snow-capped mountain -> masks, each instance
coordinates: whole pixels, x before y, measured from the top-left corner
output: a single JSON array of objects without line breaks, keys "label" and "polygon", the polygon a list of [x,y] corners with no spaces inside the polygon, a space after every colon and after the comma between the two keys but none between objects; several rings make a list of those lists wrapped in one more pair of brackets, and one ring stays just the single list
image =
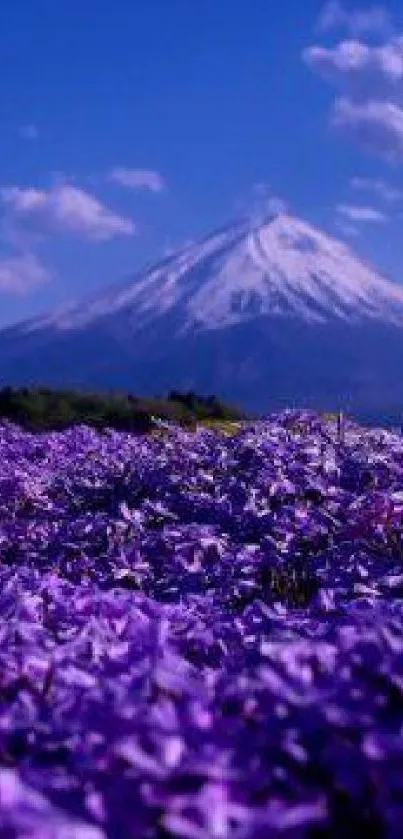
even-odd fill
[{"label": "snow-capped mountain", "polygon": [[378,411],[386,406],[403,404],[403,387],[399,381],[399,367],[403,359],[403,287],[383,279],[374,269],[361,261],[349,247],[295,217],[279,214],[260,222],[240,221],[224,228],[91,299],[0,332],[0,374],[2,382],[38,382],[101,387],[122,387],[144,393],[183,387],[218,393],[263,410],[293,402],[332,408],[343,404],[359,411]]},{"label": "snow-capped mountain", "polygon": [[190,332],[196,328],[207,329],[224,328],[258,316],[293,317],[307,321],[325,322],[334,317],[349,321],[371,318],[403,323],[403,288],[386,281],[356,257],[350,248],[299,220],[284,214],[265,220],[264,224],[237,223],[215,233],[200,243],[192,245],[131,279],[122,286],[116,286],[92,300],[66,310],[32,322],[28,328],[35,329],[52,326],[58,329],[76,329],[85,327],[98,318],[124,312],[132,317],[133,333],[175,309],[181,309],[181,333]]}]

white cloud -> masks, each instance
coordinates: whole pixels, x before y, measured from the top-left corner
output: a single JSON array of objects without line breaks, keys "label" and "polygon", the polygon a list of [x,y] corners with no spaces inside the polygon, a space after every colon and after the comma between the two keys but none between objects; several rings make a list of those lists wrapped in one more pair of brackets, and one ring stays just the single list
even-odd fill
[{"label": "white cloud", "polygon": [[39,131],[36,125],[30,123],[20,127],[19,132],[20,135],[23,139],[32,141],[38,139],[39,135]]},{"label": "white cloud", "polygon": [[346,98],[341,98],[335,101],[331,122],[337,128],[347,132],[370,150],[378,153],[392,161],[403,160],[403,108],[388,101],[367,101],[363,103],[358,103]]},{"label": "white cloud", "polygon": [[52,278],[47,269],[39,260],[35,255],[29,253],[0,258],[0,291],[16,293],[23,293],[38,285],[48,282]]},{"label": "white cloud", "polygon": [[165,183],[163,178],[157,171],[141,169],[134,169],[123,167],[116,167],[109,173],[108,180],[130,189],[145,189],[155,193],[161,193],[165,188]]},{"label": "white cloud", "polygon": [[400,190],[392,186],[384,180],[379,178],[369,178],[355,177],[350,180],[350,185],[352,189],[371,192],[386,202],[391,203],[397,202],[403,198],[403,192]]},{"label": "white cloud", "polygon": [[341,29],[345,29],[354,35],[367,34],[382,34],[390,31],[391,27],[390,15],[384,7],[378,5],[369,7],[368,9],[355,9],[347,11],[338,0],[330,0],[325,4],[318,21],[317,28],[318,32],[327,32],[336,28]]},{"label": "white cloud", "polygon": [[331,48],[316,46],[310,47],[303,52],[303,58],[307,64],[323,78],[341,88],[348,89],[349,94],[362,95],[368,91],[373,95],[375,90],[387,94],[396,94],[401,95],[401,83],[403,79],[403,37],[399,36],[380,46],[369,46],[357,40],[346,40]]},{"label": "white cloud", "polygon": [[48,191],[30,187],[25,188],[17,186],[0,189],[0,197],[10,212],[22,222],[31,225],[37,230],[46,233],[54,231],[70,234],[95,241],[105,241],[120,235],[132,235],[135,231],[133,220],[114,213],[88,192],[70,184],[56,183]]},{"label": "white cloud", "polygon": [[[375,46],[356,39],[341,40],[335,47],[311,46],[302,53],[303,61],[317,74],[339,90],[339,98],[334,99],[330,120],[332,126],[347,133],[369,150],[383,156],[389,161],[403,160],[403,34],[389,35]],[[336,17],[336,5],[339,11],[342,7],[334,4],[326,8],[330,19],[331,9]],[[374,18],[374,8],[366,13]],[[360,11],[361,21],[365,11]]]},{"label": "white cloud", "polygon": [[339,204],[336,208],[336,212],[345,218],[350,222],[361,223],[386,223],[389,219],[384,213],[371,207],[353,205]]}]

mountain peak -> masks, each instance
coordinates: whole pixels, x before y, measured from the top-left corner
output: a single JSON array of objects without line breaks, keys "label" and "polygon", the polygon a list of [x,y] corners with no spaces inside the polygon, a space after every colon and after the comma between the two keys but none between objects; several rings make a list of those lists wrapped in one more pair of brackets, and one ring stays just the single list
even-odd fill
[{"label": "mountain peak", "polygon": [[378,406],[388,400],[403,403],[403,390],[398,372],[403,364],[403,287],[386,281],[377,271],[358,258],[350,247],[287,212],[280,211],[231,223],[144,270],[82,303],[0,332],[1,375],[4,383],[50,383],[121,388],[154,394],[173,388],[215,392],[253,408],[269,409],[294,404],[310,404],[318,408]]},{"label": "mountain peak", "polygon": [[349,247],[304,221],[280,211],[246,226],[241,235],[230,241],[229,247],[218,253],[212,269],[206,273],[188,304],[188,310],[198,322],[211,329],[257,316],[282,317],[325,322],[335,318],[347,321],[354,321],[372,318],[403,323],[403,288],[386,281],[373,269],[361,261]]},{"label": "mountain peak", "polygon": [[272,212],[259,219],[245,219],[233,222],[128,280],[101,293],[81,304],[30,323],[27,327],[30,331],[46,326],[66,330],[82,328],[100,318],[122,317],[130,321],[133,333],[174,314],[175,332],[181,334],[202,330],[219,329],[258,317],[293,318],[307,322],[327,322],[336,319],[346,322],[356,322],[371,319],[403,324],[403,287],[387,281],[355,255],[350,247],[300,219],[284,212]]}]

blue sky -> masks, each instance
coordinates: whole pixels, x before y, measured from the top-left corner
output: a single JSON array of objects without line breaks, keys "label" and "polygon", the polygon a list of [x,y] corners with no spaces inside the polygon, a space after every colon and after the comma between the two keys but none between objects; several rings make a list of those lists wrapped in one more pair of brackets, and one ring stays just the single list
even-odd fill
[{"label": "blue sky", "polygon": [[72,0],[62,4],[49,0],[15,0],[0,5],[0,326],[94,292],[243,212],[253,212],[257,203],[283,200],[291,211],[352,243],[361,255],[379,265],[392,278],[403,281],[403,15],[401,0],[381,4],[282,0],[204,0],[203,4],[181,0],[86,0]]}]

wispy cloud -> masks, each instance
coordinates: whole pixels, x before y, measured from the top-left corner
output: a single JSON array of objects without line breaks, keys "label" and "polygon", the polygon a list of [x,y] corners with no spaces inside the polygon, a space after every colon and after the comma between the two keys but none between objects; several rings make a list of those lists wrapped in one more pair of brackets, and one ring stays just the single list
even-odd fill
[{"label": "wispy cloud", "polygon": [[279,215],[288,213],[288,205],[285,199],[275,194],[270,185],[264,182],[258,182],[253,184],[248,193],[236,201],[235,208],[236,212],[240,214],[245,215],[255,222],[259,221],[270,215]]},{"label": "wispy cloud", "polygon": [[336,208],[336,212],[350,222],[359,223],[379,223],[384,224],[389,220],[387,215],[380,211],[372,207],[355,205],[339,204]]},{"label": "wispy cloud", "polygon": [[387,203],[394,203],[403,199],[403,192],[400,190],[392,186],[384,180],[380,178],[369,178],[355,177],[351,179],[350,184],[351,188],[355,190],[371,192]]},{"label": "wispy cloud", "polygon": [[288,206],[286,201],[280,197],[276,196],[271,196],[265,203],[262,207],[262,211],[268,214],[279,215],[286,214],[288,210]]},{"label": "wispy cloud", "polygon": [[106,241],[118,236],[129,236],[135,233],[135,225],[131,219],[113,212],[87,191],[67,183],[57,183],[49,189],[39,189],[32,187],[22,187],[18,186],[4,187],[0,190],[0,197],[4,205],[13,216],[26,225],[32,225],[33,230],[45,234],[57,232],[78,236],[93,241]]},{"label": "wispy cloud", "polygon": [[354,225],[350,223],[344,221],[340,219],[336,219],[336,225],[337,229],[345,238],[349,239],[358,237],[360,234],[360,230]]},{"label": "wispy cloud", "polygon": [[373,100],[362,103],[352,101],[347,98],[343,97],[335,101],[331,119],[333,126],[347,133],[358,141],[369,150],[381,155],[391,162],[403,160],[403,109],[399,106],[387,101],[385,102]]},{"label": "wispy cloud", "polygon": [[391,22],[389,12],[382,6],[377,5],[362,9],[358,9],[346,10],[344,6],[337,0],[329,0],[322,9],[316,28],[319,33],[324,33],[336,29],[344,29],[354,35],[371,34],[384,34],[390,31],[391,27]]},{"label": "wispy cloud", "polygon": [[167,237],[163,246],[161,254],[163,258],[167,258],[175,255],[190,248],[195,244],[195,240],[191,239],[186,239],[182,241],[176,242],[172,242],[169,237]]},{"label": "wispy cloud", "polygon": [[31,253],[0,257],[0,290],[4,292],[9,292],[17,294],[25,293],[32,288],[45,283],[51,279],[51,274],[38,257]]},{"label": "wispy cloud", "polygon": [[28,123],[20,127],[19,132],[20,137],[26,140],[33,141],[39,138],[39,130],[36,125],[32,123]]},{"label": "wispy cloud", "polygon": [[129,189],[138,190],[144,189],[156,193],[162,192],[165,188],[165,182],[161,174],[153,170],[128,168],[124,167],[116,167],[108,174],[108,180]]},{"label": "wispy cloud", "polygon": [[[385,30],[381,43],[369,44],[355,38],[344,39],[331,48],[319,45],[311,46],[303,51],[303,60],[311,69],[337,89],[337,96],[333,103],[330,118],[331,125],[349,135],[369,150],[378,154],[390,161],[403,160],[403,34],[385,34]],[[327,4],[328,27],[322,22],[322,30],[330,27],[331,13],[333,9],[334,19],[343,20],[345,25],[356,16],[361,25],[360,29],[362,33],[370,29],[369,22],[382,21],[382,7],[376,7],[347,14],[339,4]],[[384,23],[388,17],[384,12]]]}]

